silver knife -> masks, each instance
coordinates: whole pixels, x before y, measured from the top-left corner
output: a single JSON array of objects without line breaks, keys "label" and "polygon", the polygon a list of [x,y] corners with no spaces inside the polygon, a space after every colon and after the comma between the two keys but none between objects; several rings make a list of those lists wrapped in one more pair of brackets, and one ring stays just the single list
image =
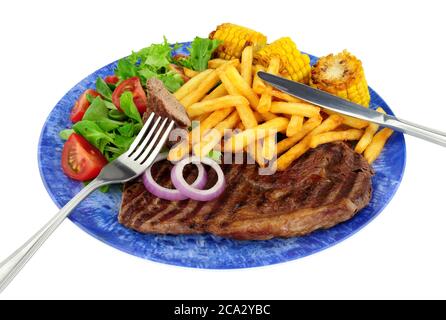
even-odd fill
[{"label": "silver knife", "polygon": [[446,147],[446,133],[413,123],[393,116],[380,113],[371,109],[362,107],[362,106],[328,93],[297,82],[292,81],[287,79],[264,72],[260,71],[257,73],[261,79],[269,83],[273,86],[293,96],[313,104],[342,114],[376,123],[384,127],[387,127]]}]

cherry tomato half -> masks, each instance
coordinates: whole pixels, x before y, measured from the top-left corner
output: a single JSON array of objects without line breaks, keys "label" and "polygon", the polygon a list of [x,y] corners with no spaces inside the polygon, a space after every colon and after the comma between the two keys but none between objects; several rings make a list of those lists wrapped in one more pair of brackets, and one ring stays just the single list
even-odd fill
[{"label": "cherry tomato half", "polygon": [[148,100],[140,81],[139,77],[133,77],[123,81],[119,86],[117,86],[113,93],[112,97],[112,101],[115,106],[120,110],[120,97],[123,93],[127,91],[131,92],[133,96],[133,100],[138,110],[141,115],[146,111],[148,104]]},{"label": "cherry tomato half", "polygon": [[97,177],[102,169],[107,163],[106,159],[100,152],[100,151],[93,146],[83,137],[73,132],[65,143],[62,153],[61,165],[65,174],[71,178],[80,181],[87,181]]},{"label": "cherry tomato half", "polygon": [[79,98],[76,102],[71,111],[70,118],[73,123],[75,123],[82,120],[83,117],[86,111],[90,105],[90,103],[87,98],[87,94],[91,95],[94,98],[100,95],[93,89],[87,89]]},{"label": "cherry tomato half", "polygon": [[119,77],[115,75],[112,75],[105,77],[104,81],[108,84],[110,84],[114,85],[118,83],[119,81]]}]

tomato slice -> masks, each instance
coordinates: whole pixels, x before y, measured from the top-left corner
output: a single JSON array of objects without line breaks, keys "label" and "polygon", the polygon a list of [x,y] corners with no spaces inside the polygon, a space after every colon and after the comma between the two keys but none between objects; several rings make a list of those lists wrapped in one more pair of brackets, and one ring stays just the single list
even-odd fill
[{"label": "tomato slice", "polygon": [[120,97],[123,93],[127,91],[131,92],[133,96],[133,100],[138,110],[141,115],[146,111],[148,104],[148,100],[140,81],[138,77],[133,77],[123,81],[119,86],[117,86],[113,93],[112,97],[112,101],[115,106],[120,110]]},{"label": "tomato slice", "polygon": [[73,123],[75,123],[82,120],[83,117],[86,111],[90,105],[90,103],[87,98],[87,94],[91,95],[93,98],[99,96],[99,93],[92,89],[87,89],[79,98],[76,102],[74,106],[71,111],[70,118]]},{"label": "tomato slice", "polygon": [[114,85],[118,83],[119,81],[119,77],[115,75],[112,75],[105,77],[104,81],[108,84],[110,84]]},{"label": "tomato slice", "polygon": [[75,180],[82,181],[87,181],[97,177],[102,169],[107,163],[106,159],[100,152],[100,151],[93,146],[83,137],[75,133],[72,133],[63,148],[62,154],[61,165],[63,170],[66,175]]}]

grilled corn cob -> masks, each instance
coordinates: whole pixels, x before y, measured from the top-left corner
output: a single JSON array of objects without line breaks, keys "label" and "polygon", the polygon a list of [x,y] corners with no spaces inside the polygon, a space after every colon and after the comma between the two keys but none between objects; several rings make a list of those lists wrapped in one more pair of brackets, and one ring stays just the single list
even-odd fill
[{"label": "grilled corn cob", "polygon": [[312,67],[310,85],[321,90],[326,91],[353,102],[361,105],[365,107],[369,107],[370,95],[361,61],[345,50],[342,52],[335,55],[331,54],[321,59]]},{"label": "grilled corn cob", "polygon": [[272,56],[278,56],[281,61],[281,67],[280,72],[287,74],[295,81],[302,82],[308,84],[311,70],[310,61],[309,56],[300,52],[293,41],[288,37],[283,37],[266,46],[255,54],[254,59],[255,62],[267,67]]},{"label": "grilled corn cob", "polygon": [[241,57],[243,49],[248,46],[253,46],[253,51],[256,52],[266,45],[267,39],[263,34],[247,28],[229,23],[225,23],[218,26],[209,36],[210,39],[217,39],[224,42],[216,49],[215,54],[217,57],[228,60]]}]

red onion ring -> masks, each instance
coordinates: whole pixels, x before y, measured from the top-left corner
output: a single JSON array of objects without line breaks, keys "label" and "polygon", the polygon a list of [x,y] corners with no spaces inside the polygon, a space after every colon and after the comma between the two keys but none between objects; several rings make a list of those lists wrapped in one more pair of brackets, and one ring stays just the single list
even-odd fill
[{"label": "red onion ring", "polygon": [[[171,172],[171,179],[173,184],[178,191],[182,194],[194,200],[201,201],[208,201],[212,200],[216,198],[222,194],[225,188],[225,181],[224,174],[221,168],[218,163],[213,160],[209,158],[202,158],[195,156],[191,156],[193,157],[186,158],[182,160],[176,164]],[[218,179],[215,185],[209,189],[205,190],[201,190],[193,186],[188,184],[185,180],[183,176],[183,171],[185,166],[190,163],[197,165],[203,163],[208,165],[216,171]]]},{"label": "red onion ring", "polygon": [[[145,188],[151,193],[156,196],[162,199],[174,201],[178,201],[188,199],[188,197],[176,189],[172,189],[166,188],[158,184],[153,178],[151,171],[153,164],[162,160],[164,160],[167,158],[167,154],[160,154],[155,160],[154,162],[145,172],[142,177]],[[199,189],[204,187],[207,182],[207,174],[202,164],[200,163],[194,163],[198,169],[198,173],[197,177],[190,187]]]}]

